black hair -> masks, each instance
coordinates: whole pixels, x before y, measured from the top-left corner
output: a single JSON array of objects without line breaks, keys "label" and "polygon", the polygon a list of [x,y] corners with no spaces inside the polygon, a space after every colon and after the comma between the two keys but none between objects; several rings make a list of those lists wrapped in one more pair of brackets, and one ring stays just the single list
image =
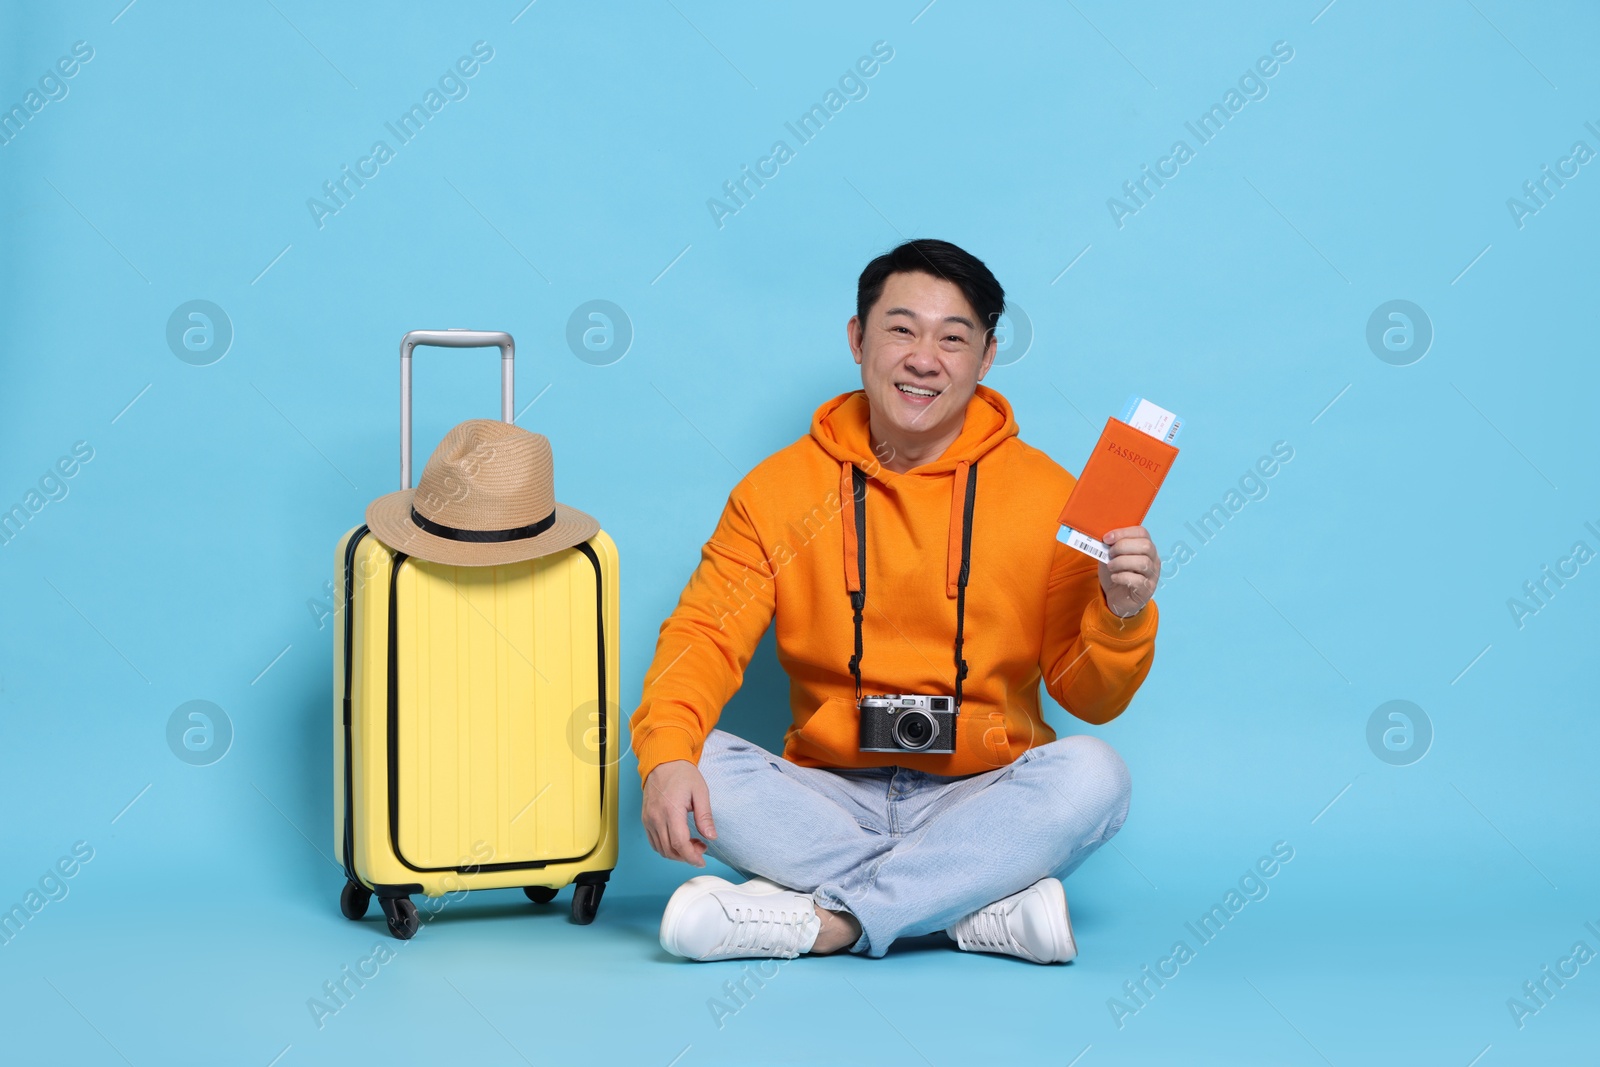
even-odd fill
[{"label": "black hair", "polygon": [[1002,286],[983,262],[965,250],[949,242],[930,238],[920,238],[903,243],[868,263],[858,280],[857,315],[864,331],[868,313],[880,297],[888,276],[898,273],[922,273],[951,282],[959,288],[977,315],[984,332],[985,346],[991,337],[1005,308],[1005,295]]}]

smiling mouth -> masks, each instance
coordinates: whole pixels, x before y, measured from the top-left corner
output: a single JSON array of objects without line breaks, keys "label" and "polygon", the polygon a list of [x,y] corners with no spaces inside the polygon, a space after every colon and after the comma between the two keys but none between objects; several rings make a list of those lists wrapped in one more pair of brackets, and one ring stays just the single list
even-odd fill
[{"label": "smiling mouth", "polygon": [[920,400],[930,400],[940,395],[939,391],[912,385],[908,383],[896,383],[896,388],[909,397]]}]

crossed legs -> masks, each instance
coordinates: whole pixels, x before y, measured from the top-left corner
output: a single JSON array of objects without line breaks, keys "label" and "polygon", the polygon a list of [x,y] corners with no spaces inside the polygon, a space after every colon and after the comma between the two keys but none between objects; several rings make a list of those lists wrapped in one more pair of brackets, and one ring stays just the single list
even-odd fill
[{"label": "crossed legs", "polygon": [[1130,791],[1127,769],[1110,745],[1086,735],[1070,736],[1030,750],[1006,767],[961,779],[888,768],[834,770],[800,767],[724,731],[714,730],[704,744],[699,767],[708,784],[718,835],[707,851],[734,869],[811,896],[823,925],[813,952],[841,948],[881,957],[897,938],[945,930],[962,917],[1050,876],[1065,877],[1119,830],[1127,814]]}]

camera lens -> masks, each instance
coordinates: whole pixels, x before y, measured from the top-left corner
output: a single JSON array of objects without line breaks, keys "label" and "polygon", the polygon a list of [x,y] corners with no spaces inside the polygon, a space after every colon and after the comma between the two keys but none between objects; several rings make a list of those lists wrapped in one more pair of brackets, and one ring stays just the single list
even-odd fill
[{"label": "camera lens", "polygon": [[919,709],[908,709],[898,713],[893,730],[895,742],[903,749],[914,751],[925,749],[932,744],[938,735],[937,725],[929,714]]}]

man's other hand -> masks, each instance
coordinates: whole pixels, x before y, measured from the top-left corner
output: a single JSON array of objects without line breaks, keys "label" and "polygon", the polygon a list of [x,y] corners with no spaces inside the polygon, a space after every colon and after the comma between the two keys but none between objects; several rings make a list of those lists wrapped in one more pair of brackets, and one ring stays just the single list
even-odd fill
[{"label": "man's other hand", "polygon": [[1160,571],[1160,558],[1144,526],[1136,526],[1111,530],[1104,539],[1111,556],[1110,563],[1099,563],[1099,578],[1109,608],[1116,615],[1126,618],[1138,613],[1152,597]]},{"label": "man's other hand", "polygon": [[694,763],[686,760],[673,760],[661,764],[652,770],[643,785],[642,821],[652,848],[665,858],[679,860],[698,867],[706,866],[702,856],[708,845],[690,834],[685,815],[693,811],[697,829],[706,838],[714,840],[716,836],[706,782]]}]

